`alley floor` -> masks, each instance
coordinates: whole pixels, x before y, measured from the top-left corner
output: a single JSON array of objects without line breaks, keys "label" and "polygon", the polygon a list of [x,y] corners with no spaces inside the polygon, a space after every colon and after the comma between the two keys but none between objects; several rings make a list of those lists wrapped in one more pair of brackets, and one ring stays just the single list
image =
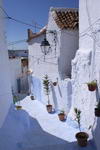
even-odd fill
[{"label": "alley floor", "polygon": [[14,106],[11,106],[11,107],[5,122],[0,130],[0,150],[82,150],[96,150],[94,143],[90,140],[89,143],[86,147],[82,148],[77,145],[77,142],[75,138],[75,135],[78,131],[77,125],[75,123],[71,118],[67,118],[67,120],[63,122],[59,121],[57,113],[53,113],[51,114],[47,113],[45,106],[40,102],[37,100],[31,100],[29,96],[28,96],[22,101],[21,102],[22,110],[15,110]]}]

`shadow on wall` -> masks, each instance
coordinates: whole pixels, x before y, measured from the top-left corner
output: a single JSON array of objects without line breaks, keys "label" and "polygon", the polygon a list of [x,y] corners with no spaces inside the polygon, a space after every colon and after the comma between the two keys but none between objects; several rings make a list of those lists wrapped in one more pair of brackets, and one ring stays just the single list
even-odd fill
[{"label": "shadow on wall", "polygon": [[100,150],[100,119],[99,116],[96,120],[96,124],[95,128],[93,132],[93,137],[95,141],[97,148],[97,150]]},{"label": "shadow on wall", "polygon": [[52,95],[54,104],[55,110],[56,112],[58,109],[57,96],[53,85],[51,85]]}]

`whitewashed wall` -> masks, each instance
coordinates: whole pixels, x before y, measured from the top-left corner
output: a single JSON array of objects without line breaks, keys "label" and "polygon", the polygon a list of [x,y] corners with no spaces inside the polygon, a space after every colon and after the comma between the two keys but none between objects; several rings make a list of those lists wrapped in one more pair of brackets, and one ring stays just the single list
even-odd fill
[{"label": "whitewashed wall", "polygon": [[[9,108],[12,102],[11,86],[10,80],[10,78],[9,65],[8,56],[5,37],[4,21],[4,16],[1,9],[0,10],[0,128],[3,124],[3,121],[4,123],[6,117],[9,110]],[[2,0],[0,0],[0,6],[3,7]]]},{"label": "whitewashed wall", "polygon": [[[100,123],[100,122],[96,117],[97,121],[97,122],[95,122],[94,110],[96,103],[97,98],[96,97],[96,93],[95,91],[93,92],[88,91],[87,82],[91,81],[91,76],[92,78],[92,79],[96,79],[100,85],[100,57],[99,36],[100,24],[98,19],[100,18],[100,10],[99,12],[100,1],[98,0],[80,0],[79,10],[80,14],[80,19],[79,17],[80,25],[80,37],[79,50],[78,50],[74,59],[72,62],[72,88],[73,94],[72,94],[73,106],[70,112],[70,113],[72,116],[73,108],[77,107],[78,108],[82,111],[81,120],[82,127],[84,127],[87,132],[91,132],[88,129],[90,125],[92,125],[94,130],[94,135],[93,133],[98,149],[99,150],[100,148],[99,139],[100,137],[98,125],[99,127]],[[92,60],[92,52],[95,48],[95,59],[94,63]],[[93,40],[94,36],[94,32],[96,32],[96,41],[95,45],[97,45],[93,47],[94,43]],[[90,28],[90,24],[93,24],[93,28]],[[91,70],[93,70],[93,77],[90,75],[92,75]],[[94,64],[94,68],[93,69],[92,63],[93,62]],[[95,123],[95,125],[93,127],[94,121]],[[96,125],[98,122],[97,126]]]},{"label": "whitewashed wall", "polygon": [[46,73],[47,74],[51,77],[49,78],[54,78],[55,73],[57,77],[58,74],[56,73],[58,73],[57,68],[58,68],[57,65],[57,59],[55,59],[53,54],[51,52],[50,54],[46,56],[45,61],[44,63],[44,56],[42,52],[41,53],[41,49],[40,45],[44,38],[44,37],[42,34],[40,37],[36,38],[31,41],[32,45],[29,45],[29,69],[30,67],[33,71],[34,75],[35,76],[40,79],[42,79]]},{"label": "whitewashed wall", "polygon": [[21,58],[16,58],[12,59],[9,59],[10,67],[10,72],[11,84],[13,91],[13,92],[17,93],[18,91],[17,84],[17,80],[20,76],[21,78],[22,73],[21,66]]},{"label": "whitewashed wall", "polygon": [[[75,54],[79,46],[79,34],[78,30],[74,31],[65,30],[61,30],[60,27],[59,29],[53,18],[53,12],[58,9],[58,10],[62,11],[66,9],[62,8],[51,8],[49,14],[48,24],[47,33],[48,33],[51,29],[51,31],[56,31],[55,33],[57,34],[57,38],[56,40],[57,46],[56,51],[57,49],[58,65],[58,70],[61,81],[62,80],[69,76],[70,78],[71,72],[71,61],[75,56]],[[52,46],[52,44],[54,39],[53,34],[49,33],[50,34],[47,34],[48,38],[48,39]]]},{"label": "whitewashed wall", "polygon": [[[46,104],[46,99],[47,99],[44,94],[42,82],[42,80],[45,74],[48,74],[49,78],[53,81],[56,81],[57,76],[59,78],[59,85],[56,87],[52,87],[52,91],[50,96],[51,102],[57,111],[58,110],[64,109],[68,114],[71,105],[71,91],[72,93],[71,86],[71,81],[69,84],[69,78],[67,82],[60,81],[60,80],[64,79],[71,74],[71,61],[74,57],[77,49],[78,49],[79,41],[78,31],[67,31],[65,30],[61,31],[60,27],[59,29],[53,18],[52,14],[55,9],[56,8],[51,8],[49,14],[47,30],[47,39],[51,45],[52,51],[49,55],[47,55],[44,62],[43,54],[41,51],[40,45],[44,38],[44,35],[42,35],[30,41],[28,46],[29,52],[29,68],[33,70],[33,78],[32,83],[33,81],[33,87],[32,91],[34,96],[39,100]],[[54,34],[49,31],[53,31],[55,33],[56,39],[56,59],[55,56],[55,49]],[[69,100],[70,98],[70,101],[67,100]],[[69,105],[69,109],[68,107]]]},{"label": "whitewashed wall", "polygon": [[[61,30],[57,25],[54,20],[52,15],[54,10],[56,10],[55,8],[51,8],[49,14],[47,30],[47,39],[49,42],[51,46],[52,51],[48,56],[47,54],[46,59],[44,63],[43,53],[41,51],[40,45],[44,38],[44,36],[42,35],[36,38],[35,38],[29,42],[29,69],[30,67],[33,71],[35,76],[39,77],[40,78],[44,76],[44,74],[48,74],[50,77],[50,78],[55,80],[56,77],[63,79],[67,77],[65,76],[70,76],[71,72],[71,61],[74,57],[77,49],[78,49],[79,41],[78,30],[74,31]],[[56,59],[55,56],[55,46],[54,37],[56,41]],[[56,38],[55,38],[53,33],[49,32],[51,31],[55,32],[55,34]],[[59,10],[64,10],[62,9],[61,9]]]},{"label": "whitewashed wall", "polygon": [[71,61],[75,56],[75,54],[78,48],[79,44],[79,37],[78,32],[79,34],[78,30],[74,31],[72,31],[62,30],[60,40],[61,45],[60,48],[59,65],[58,63],[59,68],[59,72],[60,72],[61,79],[65,79],[66,77],[70,77],[71,75],[71,68],[72,70],[71,65]]}]

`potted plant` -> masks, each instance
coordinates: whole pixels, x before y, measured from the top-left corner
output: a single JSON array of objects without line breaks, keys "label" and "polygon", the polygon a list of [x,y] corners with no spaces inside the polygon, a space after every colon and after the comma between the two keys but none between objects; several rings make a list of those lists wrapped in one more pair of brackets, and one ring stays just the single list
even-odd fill
[{"label": "potted plant", "polygon": [[57,81],[53,82],[53,86],[57,86],[58,80],[58,79],[57,77]]},{"label": "potted plant", "polygon": [[64,121],[65,119],[65,114],[64,110],[61,110],[59,114],[58,115],[60,121]]},{"label": "potted plant", "polygon": [[97,81],[92,81],[87,83],[89,91],[95,91],[97,87]]},{"label": "potted plant", "polygon": [[20,105],[20,101],[21,100],[17,101],[17,105],[15,105],[16,109],[18,110],[22,109],[22,106]]},{"label": "potted plant", "polygon": [[48,100],[48,104],[46,105],[48,113],[51,113],[52,111],[52,104],[51,106],[49,97],[50,93],[50,82],[48,76],[49,75],[45,75],[43,80],[43,84],[45,93],[47,96]]},{"label": "potted plant", "polygon": [[80,132],[76,133],[76,136],[75,136],[79,145],[79,146],[83,147],[87,146],[87,140],[89,136],[88,135],[86,132],[81,132],[80,122],[81,115],[81,111],[76,108],[74,109],[76,117],[76,121],[78,122],[79,130]]},{"label": "potted plant", "polygon": [[53,86],[57,86],[57,82],[53,82]]},{"label": "potted plant", "polygon": [[35,100],[35,97],[32,95],[30,96],[31,100]]},{"label": "potted plant", "polygon": [[22,106],[20,105],[16,105],[16,109],[19,110],[23,109],[22,108]]},{"label": "potted plant", "polygon": [[96,117],[100,117],[100,100],[99,100],[96,106],[95,111],[95,115]]}]

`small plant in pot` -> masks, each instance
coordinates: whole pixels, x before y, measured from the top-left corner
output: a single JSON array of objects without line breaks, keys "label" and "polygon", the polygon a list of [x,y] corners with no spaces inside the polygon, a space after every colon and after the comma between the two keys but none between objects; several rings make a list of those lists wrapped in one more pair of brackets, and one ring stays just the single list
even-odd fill
[{"label": "small plant in pot", "polygon": [[30,96],[31,100],[35,100],[35,99],[34,95],[32,95]]},{"label": "small plant in pot", "polygon": [[58,82],[58,78],[57,77],[57,81],[53,82],[53,86],[57,86]]},{"label": "small plant in pot", "polygon": [[57,86],[57,82],[53,82],[53,86]]},{"label": "small plant in pot", "polygon": [[100,98],[96,106],[95,111],[95,115],[96,117],[100,117]]},{"label": "small plant in pot", "polygon": [[49,97],[50,93],[50,82],[48,76],[49,75],[45,75],[43,80],[43,84],[45,93],[47,96],[48,100],[48,104],[46,105],[48,113],[51,113],[52,111],[52,104],[51,106]]},{"label": "small plant in pot", "polygon": [[62,109],[58,115],[60,121],[65,121],[66,120],[65,115],[64,109],[63,111]]},{"label": "small plant in pot", "polygon": [[21,110],[22,108],[22,106],[20,104],[20,99],[17,103],[17,105],[15,106],[17,110]]},{"label": "small plant in pot", "polygon": [[87,146],[87,140],[89,136],[88,135],[86,132],[81,132],[80,122],[81,115],[81,111],[78,109],[76,108],[74,109],[76,117],[76,121],[78,122],[79,130],[80,132],[76,133],[76,138],[79,145],[79,146],[83,147]]},{"label": "small plant in pot", "polygon": [[91,91],[95,91],[97,87],[97,81],[95,80],[87,83],[88,87],[88,90]]}]

